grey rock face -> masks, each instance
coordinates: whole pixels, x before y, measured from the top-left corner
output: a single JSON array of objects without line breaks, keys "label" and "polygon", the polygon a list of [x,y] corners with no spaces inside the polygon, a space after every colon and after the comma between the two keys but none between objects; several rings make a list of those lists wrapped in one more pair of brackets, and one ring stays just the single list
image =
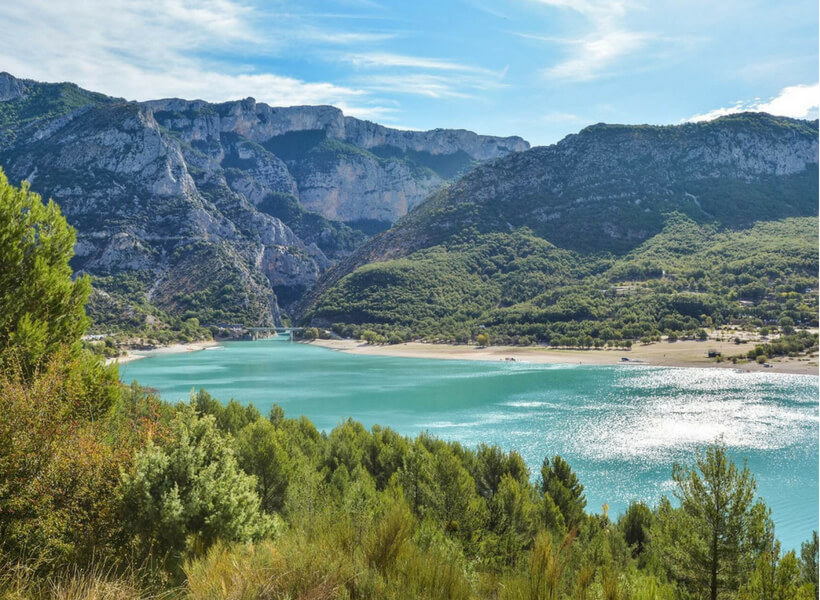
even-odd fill
[{"label": "grey rock face", "polygon": [[[178,133],[182,139],[224,166],[239,166],[248,177],[235,176],[228,182],[238,193],[249,194],[256,205],[269,192],[282,192],[298,198],[306,208],[329,219],[348,222],[366,219],[394,222],[423,200],[448,178],[404,159],[406,151],[421,153],[432,163],[459,154],[474,162],[490,160],[528,149],[530,144],[518,137],[500,138],[480,135],[464,130],[400,131],[344,115],[339,109],[328,106],[306,106],[274,108],[249,98],[245,100],[214,105],[203,102],[174,99],[144,102],[164,127]],[[283,136],[300,133],[313,135],[312,146],[290,151],[284,161],[265,148]],[[379,156],[362,150],[391,149],[388,156]],[[322,140],[338,141],[341,145],[323,144]],[[305,146],[304,140],[294,140],[294,144]]]},{"label": "grey rock face", "polygon": [[[447,180],[430,168],[413,163],[402,154],[408,149],[423,154],[425,158],[462,153],[462,164],[499,157],[527,146],[524,140],[491,138],[463,131],[401,132],[346,117],[332,106],[270,107],[251,98],[219,104],[173,99],[144,102],[126,102],[85,91],[70,84],[41,84],[0,73],[0,102],[8,102],[10,118],[0,121],[0,164],[14,183],[27,178],[35,191],[56,200],[78,233],[75,267],[96,275],[117,277],[131,272],[146,282],[148,300],[163,309],[180,314],[215,309],[219,319],[267,324],[280,321],[280,303],[288,310],[338,258],[352,251],[353,232],[336,222],[369,219],[393,222]],[[378,156],[367,149],[391,145],[391,156]],[[24,112],[36,118],[17,119],[14,114]],[[299,228],[299,236],[282,218]]]},{"label": "grey rock face", "polygon": [[377,159],[364,155],[346,154],[338,157],[333,163],[322,168],[312,159],[301,165],[296,172],[300,182],[300,201],[309,210],[317,212],[330,219],[344,221],[353,221],[365,219],[394,222],[413,208],[443,184],[445,180],[432,171],[413,172],[407,164],[401,161],[391,161],[381,165]]},{"label": "grey rock face", "polygon": [[661,230],[669,213],[678,212],[697,222],[732,228],[745,228],[758,221],[817,215],[818,123],[749,112],[725,117],[711,122],[673,126],[594,125],[547,147],[537,147],[480,166],[433,196],[383,234],[365,243],[321,279],[302,303],[302,313],[330,286],[365,264],[407,256],[419,250],[447,242],[465,231],[484,233],[505,232],[522,227],[560,247],[584,253],[607,252],[626,253]]},{"label": "grey rock face", "polygon": [[363,148],[387,146],[408,150],[427,152],[434,155],[446,155],[464,151],[476,160],[482,161],[495,159],[508,154],[528,150],[530,146],[528,142],[517,136],[503,138],[481,135],[465,130],[450,130],[438,129],[430,131],[411,131],[391,129],[368,121],[364,121],[351,117],[345,117],[345,140]]},{"label": "grey rock face", "polygon": [[0,101],[7,101],[21,98],[25,93],[26,87],[24,81],[15,78],[6,72],[0,72]]}]

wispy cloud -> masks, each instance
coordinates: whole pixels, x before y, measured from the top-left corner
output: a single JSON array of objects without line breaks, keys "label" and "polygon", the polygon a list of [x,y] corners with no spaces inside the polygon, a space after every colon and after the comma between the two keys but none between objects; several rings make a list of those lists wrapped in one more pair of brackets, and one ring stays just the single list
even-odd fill
[{"label": "wispy cloud", "polygon": [[358,86],[370,91],[388,93],[420,96],[439,99],[458,98],[472,98],[480,91],[496,90],[505,86],[504,81],[508,71],[507,67],[499,71],[493,71],[485,68],[462,63],[447,59],[380,52],[369,52],[365,53],[351,53],[339,55],[338,59],[374,74],[361,76],[355,79]]},{"label": "wispy cloud", "polygon": [[15,44],[0,44],[0,66],[14,75],[48,81],[74,81],[87,88],[136,100],[173,96],[218,101],[252,96],[274,105],[333,104],[354,115],[369,118],[382,118],[396,109],[378,101],[367,90],[323,81],[310,81],[245,66],[231,57],[247,55],[273,56],[296,38],[334,45],[377,41],[386,38],[380,34],[324,31],[314,26],[294,28],[286,35],[278,36],[259,30],[257,10],[239,0],[93,0],[65,3],[48,0],[29,0],[24,3],[10,2],[0,3],[0,20],[7,28],[26,33],[16,36]]},{"label": "wispy cloud", "polygon": [[297,37],[302,41],[314,41],[321,42],[333,45],[355,45],[365,43],[373,43],[385,41],[395,38],[397,34],[391,33],[371,33],[357,32],[327,31],[311,28],[304,28],[296,32],[292,32],[293,37]]},{"label": "wispy cloud", "polygon": [[374,52],[375,53],[353,53],[344,55],[343,59],[357,66],[382,68],[389,67],[402,67],[418,69],[454,71],[482,71],[484,70],[443,59]]},{"label": "wispy cloud", "polygon": [[476,98],[477,92],[500,89],[506,85],[497,79],[460,74],[439,75],[427,73],[407,73],[405,74],[387,74],[368,76],[357,80],[360,85],[370,90],[420,96],[439,99],[456,98]]},{"label": "wispy cloud", "polygon": [[731,106],[718,108],[702,114],[694,115],[685,121],[695,122],[708,121],[725,115],[743,112],[765,112],[775,115],[797,118],[817,118],[820,101],[820,84],[816,83],[812,85],[797,85],[786,87],[776,96],[765,102],[758,99],[751,101],[739,101]]},{"label": "wispy cloud", "polygon": [[634,53],[646,47],[656,36],[645,33],[615,30],[611,31],[598,31],[587,37],[567,43],[571,46],[570,58],[544,70],[545,75],[549,78],[571,81],[589,81],[606,75],[614,63],[623,57]]},{"label": "wispy cloud", "polygon": [[544,69],[542,74],[549,79],[569,81],[590,81],[610,74],[612,68],[620,59],[634,54],[643,49],[658,37],[652,33],[628,30],[622,22],[631,4],[623,0],[531,0],[536,3],[577,13],[588,21],[591,31],[586,35],[572,39],[528,33],[514,32],[516,36],[565,46],[567,50],[567,58],[550,67]]}]

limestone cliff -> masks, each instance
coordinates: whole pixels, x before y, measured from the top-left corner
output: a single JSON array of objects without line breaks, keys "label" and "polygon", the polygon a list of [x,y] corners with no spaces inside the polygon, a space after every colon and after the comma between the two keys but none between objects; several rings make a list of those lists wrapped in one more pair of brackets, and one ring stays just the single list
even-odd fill
[{"label": "limestone cliff", "polygon": [[310,288],[324,271],[366,239],[366,235],[343,224],[358,221],[387,227],[439,187],[476,163],[529,147],[521,138],[492,138],[463,131],[401,132],[344,116],[340,110],[329,106],[274,108],[251,99],[217,104],[176,99],[130,102],[86,91],[72,84],[44,84],[0,73],[0,164],[12,181],[29,180],[33,190],[56,200],[78,233],[74,267],[97,276],[97,285],[110,293],[138,294],[148,304],[181,316],[198,316],[202,322],[273,323]]},{"label": "limestone cliff", "polygon": [[302,303],[305,312],[341,279],[365,265],[403,257],[434,246],[475,239],[480,234],[510,232],[523,227],[557,247],[589,255],[604,253],[621,256],[662,231],[671,213],[679,213],[696,222],[732,229],[747,228],[756,222],[817,215],[818,123],[756,113],[730,115],[710,122],[668,126],[593,125],[550,146],[533,148],[477,167],[455,183],[438,192],[386,232],[369,241],[326,274]]}]

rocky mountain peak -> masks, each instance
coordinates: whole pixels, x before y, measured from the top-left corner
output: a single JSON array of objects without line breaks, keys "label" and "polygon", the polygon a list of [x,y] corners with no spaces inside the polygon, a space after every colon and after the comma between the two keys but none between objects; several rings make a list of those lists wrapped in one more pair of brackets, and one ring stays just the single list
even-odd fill
[{"label": "rocky mountain peak", "polygon": [[5,71],[0,73],[0,101],[7,101],[17,99],[23,97],[26,89],[25,82],[16,78]]},{"label": "rocky mountain peak", "polygon": [[250,98],[219,103],[172,98],[132,103],[87,91],[72,84],[50,84],[19,80],[5,72],[0,79],[0,164],[13,182],[29,179],[34,190],[57,201],[79,235],[74,267],[89,272],[112,298],[124,286],[158,308],[175,315],[198,315],[203,322],[244,322],[262,324],[280,321],[280,309],[289,310],[328,268],[354,250],[368,235],[388,227],[439,187],[479,163],[529,146],[519,138],[495,138],[462,131],[403,132],[349,117],[333,106],[274,107]]},{"label": "rocky mountain peak", "polygon": [[583,253],[607,252],[617,254],[628,252],[662,230],[670,213],[680,213],[696,222],[741,229],[758,221],[817,215],[818,123],[756,113],[744,113],[708,122],[669,126],[595,124],[550,146],[538,147],[478,166],[452,185],[432,196],[381,236],[369,241],[325,276],[305,302],[306,307],[332,285],[365,264],[408,256],[420,250],[478,234],[506,232],[525,227],[537,236],[560,247]]}]

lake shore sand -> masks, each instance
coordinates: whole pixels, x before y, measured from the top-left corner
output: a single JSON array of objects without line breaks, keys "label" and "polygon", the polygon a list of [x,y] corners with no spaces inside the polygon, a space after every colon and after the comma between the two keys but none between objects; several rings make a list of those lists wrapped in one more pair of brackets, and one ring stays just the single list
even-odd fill
[{"label": "lake shore sand", "polygon": [[116,363],[122,364],[142,359],[148,357],[158,355],[200,351],[209,348],[219,346],[219,342],[210,340],[206,341],[201,341],[185,343],[180,343],[167,346],[162,346],[149,350],[129,350],[122,356],[107,359],[106,364]]},{"label": "lake shore sand", "polygon": [[[304,342],[352,354],[416,358],[463,360],[498,361],[513,359],[518,362],[558,364],[609,365],[641,365],[692,368],[730,368],[743,371],[811,375],[818,376],[818,356],[794,358],[783,357],[771,359],[772,368],[768,368],[753,362],[733,364],[729,359],[719,362],[707,357],[707,351],[714,350],[722,353],[724,357],[744,353],[754,346],[749,344],[736,345],[732,342],[715,340],[695,341],[659,342],[647,345],[635,344],[631,350],[620,349],[578,350],[553,349],[542,347],[490,346],[485,348],[469,345],[436,344],[413,342],[385,346],[370,345],[354,340],[330,340]],[[629,361],[621,361],[625,356]]]}]

